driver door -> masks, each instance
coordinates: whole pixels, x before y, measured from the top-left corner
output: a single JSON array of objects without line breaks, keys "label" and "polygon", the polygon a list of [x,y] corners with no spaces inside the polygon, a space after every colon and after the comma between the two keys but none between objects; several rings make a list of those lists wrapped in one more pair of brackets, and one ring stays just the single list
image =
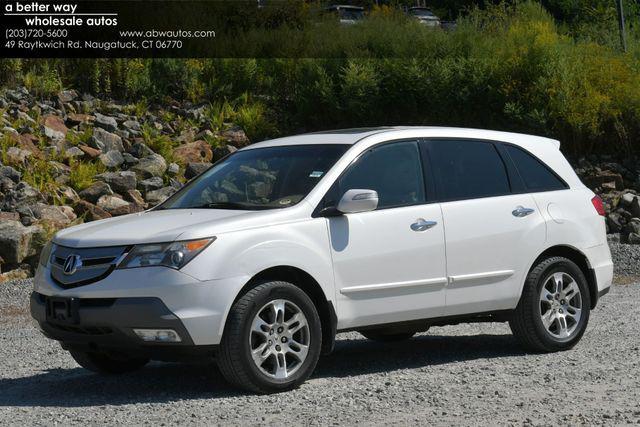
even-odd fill
[{"label": "driver door", "polygon": [[336,294],[339,328],[398,322],[439,316],[445,306],[446,265],[444,249],[444,231],[440,206],[436,204],[427,204],[420,152],[416,141],[398,141],[374,147],[363,154],[343,175],[333,187],[333,197],[337,199],[349,189],[368,189],[377,191],[379,200],[377,209],[373,211],[347,214],[327,218],[336,287]]}]

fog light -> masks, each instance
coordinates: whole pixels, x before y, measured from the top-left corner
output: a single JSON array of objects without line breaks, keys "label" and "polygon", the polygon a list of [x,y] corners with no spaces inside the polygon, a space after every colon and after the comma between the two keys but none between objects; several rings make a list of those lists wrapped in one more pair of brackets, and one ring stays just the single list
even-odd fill
[{"label": "fog light", "polygon": [[134,331],[139,338],[146,342],[181,342],[181,338],[174,330],[168,329],[134,329]]}]

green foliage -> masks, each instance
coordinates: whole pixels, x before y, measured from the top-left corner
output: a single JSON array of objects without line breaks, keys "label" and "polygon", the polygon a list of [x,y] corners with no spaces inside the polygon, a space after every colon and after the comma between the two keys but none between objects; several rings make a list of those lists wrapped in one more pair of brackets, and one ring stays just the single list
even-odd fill
[{"label": "green foliage", "polygon": [[171,162],[175,161],[175,157],[173,153],[174,145],[175,145],[168,136],[162,134],[155,128],[148,124],[144,124],[142,127],[142,136],[145,144],[155,152],[163,156],[167,162]]},{"label": "green foliage", "polygon": [[56,69],[48,66],[46,62],[44,62],[40,70],[32,69],[25,74],[23,78],[23,84],[30,92],[37,96],[49,97],[58,93],[62,88],[62,83]]},{"label": "green foliage", "polygon": [[105,171],[105,167],[100,163],[75,161],[70,163],[71,172],[69,178],[69,184],[75,191],[81,191],[95,182],[95,176]]}]

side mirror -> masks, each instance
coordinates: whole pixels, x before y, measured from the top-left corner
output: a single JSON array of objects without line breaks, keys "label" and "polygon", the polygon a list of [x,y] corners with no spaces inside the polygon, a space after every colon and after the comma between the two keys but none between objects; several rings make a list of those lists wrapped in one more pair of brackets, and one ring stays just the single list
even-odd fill
[{"label": "side mirror", "polygon": [[378,194],[376,191],[367,189],[351,189],[346,191],[338,203],[337,210],[342,213],[355,213],[372,211],[376,209],[378,204]]}]

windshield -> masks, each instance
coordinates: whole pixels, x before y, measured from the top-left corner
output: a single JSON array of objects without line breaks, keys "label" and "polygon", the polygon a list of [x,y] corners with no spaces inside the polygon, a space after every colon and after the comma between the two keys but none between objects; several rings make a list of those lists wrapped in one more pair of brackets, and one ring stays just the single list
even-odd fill
[{"label": "windshield", "polygon": [[349,145],[328,144],[324,145],[295,145],[244,150],[235,153],[219,163],[192,181],[182,190],[167,200],[159,209],[183,209],[202,208],[250,210],[284,208],[295,205],[310,192],[325,174],[350,146]]}]

